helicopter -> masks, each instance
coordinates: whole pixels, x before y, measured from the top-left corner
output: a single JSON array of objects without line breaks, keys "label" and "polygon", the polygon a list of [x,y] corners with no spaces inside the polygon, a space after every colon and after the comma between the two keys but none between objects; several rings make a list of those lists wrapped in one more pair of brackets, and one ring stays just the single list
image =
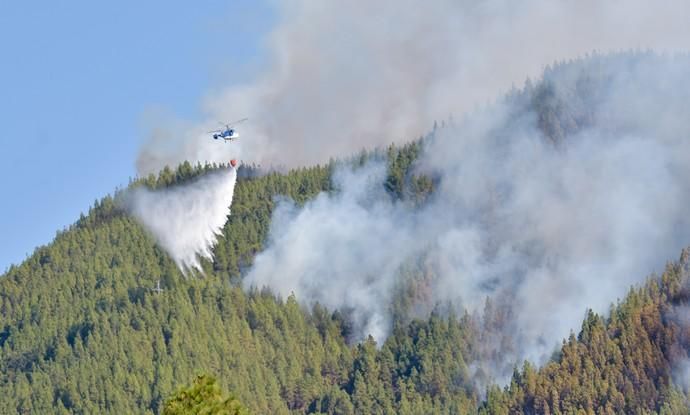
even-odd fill
[{"label": "helicopter", "polygon": [[228,123],[219,122],[224,128],[216,130],[209,131],[208,133],[212,133],[213,135],[212,137],[217,140],[222,139],[226,142],[235,140],[239,138],[239,133],[233,128],[231,126],[238,124],[247,120],[249,118],[244,118],[239,120]]}]

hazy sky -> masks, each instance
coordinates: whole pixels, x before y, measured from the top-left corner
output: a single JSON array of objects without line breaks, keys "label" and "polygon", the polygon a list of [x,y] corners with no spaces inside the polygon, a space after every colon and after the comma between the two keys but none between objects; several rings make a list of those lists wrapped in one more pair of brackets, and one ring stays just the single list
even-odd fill
[{"label": "hazy sky", "polygon": [[0,273],[12,263],[19,263],[37,246],[50,242],[57,231],[72,223],[97,199],[125,184],[135,173],[134,165],[138,148],[147,131],[147,120],[166,114],[171,118],[196,119],[203,96],[216,87],[246,80],[260,64],[263,34],[268,32],[273,24],[273,12],[266,2],[249,0],[188,2],[182,1],[139,1],[99,2],[75,0],[71,1],[0,2],[0,92],[0,149],[4,159],[0,166],[2,201],[0,205]]}]

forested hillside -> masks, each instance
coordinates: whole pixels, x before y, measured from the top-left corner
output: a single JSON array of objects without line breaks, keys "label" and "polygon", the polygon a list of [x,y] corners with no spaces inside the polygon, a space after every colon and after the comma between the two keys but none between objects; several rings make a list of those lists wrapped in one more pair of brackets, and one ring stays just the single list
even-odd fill
[{"label": "forested hillside", "polygon": [[[372,157],[386,161],[388,169],[384,187],[390,198],[414,210],[434,196],[439,179],[432,174],[420,174],[413,168],[427,141],[450,122],[443,122],[427,135],[406,145],[366,151],[348,160],[288,171],[264,173],[259,168],[241,167],[229,219],[214,250],[214,262],[203,261],[204,272],[185,277],[162,249],[121,207],[122,190],[100,200],[72,226],[58,233],[55,240],[0,277],[0,413],[74,413],[85,414],[162,413],[167,400],[182,386],[193,383],[199,374],[210,374],[241,403],[226,402],[257,414],[320,413],[324,414],[541,413],[688,413],[688,400],[680,387],[688,375],[680,370],[690,348],[690,331],[684,314],[690,300],[690,250],[683,251],[681,258],[618,301],[613,297],[609,316],[586,313],[582,324],[542,368],[528,362],[518,362],[507,387],[496,386],[480,365],[501,349],[485,347],[488,342],[503,341],[498,334],[508,312],[498,299],[487,299],[483,313],[452,313],[441,307],[422,319],[409,311],[424,291],[424,276],[411,271],[411,284],[396,295],[392,333],[382,345],[370,339],[354,343],[348,310],[332,310],[318,304],[309,307],[293,296],[281,298],[267,289],[243,291],[240,280],[266,242],[273,212],[279,197],[289,197],[301,205],[322,192],[337,192],[330,178],[337,165],[362,165]],[[506,123],[534,114],[540,130],[556,146],[566,145],[568,138],[600,120],[596,114],[597,92],[607,80],[606,60],[644,60],[646,55],[620,55],[592,58],[547,69],[544,79],[507,95],[515,109]],[[189,181],[219,167],[184,165],[132,182],[129,186],[172,187]],[[193,394],[216,384],[199,382]],[[214,388],[211,396],[224,402]],[[158,280],[164,291],[153,291]]]},{"label": "forested hillside", "polygon": [[688,373],[679,370],[680,363],[688,359],[687,351],[690,346],[690,340],[686,317],[690,284],[690,249],[684,249],[678,262],[669,263],[661,277],[652,277],[643,287],[633,288],[626,298],[611,308],[610,315],[605,318],[589,311],[586,315],[579,333],[563,341],[563,346],[551,362],[539,370],[527,361],[520,370],[516,369],[510,384],[503,392],[493,387],[481,409],[486,413],[586,413],[688,413],[688,399],[671,386],[673,377],[678,382],[687,382]]}]

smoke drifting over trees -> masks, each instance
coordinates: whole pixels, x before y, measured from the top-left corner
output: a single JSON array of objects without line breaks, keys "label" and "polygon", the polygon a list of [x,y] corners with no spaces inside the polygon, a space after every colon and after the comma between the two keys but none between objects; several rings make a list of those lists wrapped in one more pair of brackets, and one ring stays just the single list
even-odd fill
[{"label": "smoke drifting over trees", "polygon": [[[413,2],[409,0],[335,3],[297,0],[281,3],[282,19],[268,40],[271,65],[251,83],[216,93],[205,102],[209,123],[170,122],[171,133],[152,134],[137,162],[141,173],[155,172],[96,202],[86,214],[0,278],[0,413],[160,413],[176,406],[225,407],[261,414],[594,413],[688,413],[690,388],[690,247],[690,188],[690,55],[662,51],[688,48],[690,2],[509,0]],[[241,140],[225,145],[202,133],[218,120],[245,117]],[[266,173],[261,166],[230,168],[202,162],[226,162],[231,156],[265,165],[296,166],[341,157],[328,163]],[[210,373],[190,387],[175,392],[175,387],[200,373]],[[243,403],[223,398],[218,388],[227,389]],[[205,272],[205,278],[185,278],[195,270]],[[681,250],[680,261],[666,263]]]},{"label": "smoke drifting over trees", "polygon": [[[434,122],[452,114],[459,116],[494,99],[529,77],[538,77],[545,65],[558,60],[580,57],[595,50],[603,52],[635,48],[653,48],[658,51],[685,49],[690,35],[690,4],[681,0],[654,3],[643,0],[603,2],[592,0],[574,2],[539,0],[530,0],[517,3],[507,0],[473,1],[437,1],[420,6],[417,2],[389,0],[374,3],[358,1],[331,3],[296,0],[278,5],[279,24],[266,38],[266,69],[257,74],[252,82],[212,92],[202,105],[208,118],[195,126],[183,122],[168,131],[155,130],[139,155],[137,166],[141,173],[157,172],[166,164],[175,165],[183,161],[223,162],[232,156],[248,162],[291,167],[327,161],[331,157],[350,154],[364,148],[406,142],[426,132]],[[245,116],[251,119],[241,127],[243,138],[232,146],[220,146],[205,133],[219,121],[236,119]]]},{"label": "smoke drifting over trees", "polygon": [[360,339],[370,334],[382,341],[390,329],[395,290],[412,263],[430,291],[419,309],[429,312],[435,305],[453,302],[457,307],[481,312],[488,295],[511,310],[504,328],[515,341],[503,354],[505,370],[524,357],[542,363],[571,329],[576,329],[588,306],[605,313],[610,303],[651,272],[661,269],[669,254],[685,246],[690,229],[686,208],[690,202],[690,120],[686,107],[690,94],[682,78],[690,69],[688,56],[663,57],[651,54],[624,54],[598,57],[548,70],[543,81],[463,120],[435,131],[425,141],[415,172],[436,177],[437,185],[429,201],[418,208],[391,199],[384,188],[385,166],[375,163],[356,169],[342,168],[333,182],[340,191],[334,195],[323,194],[300,210],[284,202],[273,217],[268,249],[258,255],[253,269],[247,274],[246,285],[269,286],[284,295],[294,292],[298,299],[352,311]]},{"label": "smoke drifting over trees", "polygon": [[[232,156],[267,165],[294,166],[321,162],[366,148],[404,142],[426,133],[434,122],[451,114],[463,120],[437,130],[425,144],[415,172],[435,177],[439,181],[431,200],[416,210],[384,197],[382,166],[373,164],[356,171],[340,170],[335,181],[342,193],[321,196],[301,210],[285,201],[275,213],[268,250],[258,256],[245,281],[246,286],[267,284],[282,294],[351,310],[360,339],[370,333],[382,340],[390,329],[392,304],[402,269],[416,269],[427,277],[432,294],[416,310],[426,314],[437,303],[451,302],[461,309],[480,310],[486,296],[497,297],[513,311],[505,329],[513,332],[516,344],[502,353],[510,363],[523,357],[543,362],[560,338],[576,327],[587,305],[603,312],[609,303],[684,245],[690,227],[682,209],[687,205],[688,175],[686,56],[626,55],[594,55],[577,65],[545,70],[543,82],[527,82],[523,91],[512,89],[527,77],[537,78],[550,62],[623,49],[683,50],[688,46],[690,5],[680,0],[656,4],[638,0],[623,3],[526,1],[518,5],[504,0],[437,2],[420,7],[411,2],[325,4],[297,0],[280,9],[280,23],[267,39],[269,67],[249,83],[211,94],[204,104],[209,121],[169,134],[153,134],[138,158],[138,170],[144,174],[181,161],[220,161]],[[243,140],[221,147],[203,132],[218,120],[250,117],[242,129]],[[507,91],[508,100],[489,103]]]}]

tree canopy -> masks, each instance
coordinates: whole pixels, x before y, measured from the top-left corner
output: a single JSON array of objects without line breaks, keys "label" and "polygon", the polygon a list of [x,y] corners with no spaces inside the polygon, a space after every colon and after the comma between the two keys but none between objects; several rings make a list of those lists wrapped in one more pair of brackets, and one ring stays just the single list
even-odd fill
[{"label": "tree canopy", "polygon": [[[504,310],[490,301],[482,314],[436,312],[419,319],[409,312],[415,296],[424,288],[424,278],[411,272],[416,285],[401,291],[392,307],[395,318],[390,336],[380,345],[370,338],[358,343],[349,342],[352,328],[347,310],[330,310],[320,304],[304,305],[294,295],[283,299],[266,289],[243,291],[239,282],[265,244],[277,197],[288,197],[301,205],[322,192],[335,192],[330,176],[338,163],[363,163],[372,156],[386,161],[388,169],[384,187],[391,197],[417,209],[436,192],[437,177],[415,173],[413,164],[436,129],[425,137],[402,146],[363,152],[354,159],[282,172],[261,173],[258,167],[241,168],[231,215],[214,249],[214,261],[203,261],[204,276],[186,278],[162,249],[118,204],[122,190],[95,202],[88,212],[19,265],[13,266],[0,278],[0,413],[204,414],[359,414],[657,413],[672,414],[688,413],[688,399],[678,380],[677,367],[688,358],[690,332],[679,316],[690,301],[690,251],[686,250],[658,276],[653,276],[612,305],[606,316],[587,311],[580,329],[567,338],[548,363],[540,368],[529,362],[518,362],[506,387],[497,386],[481,374],[482,344],[490,339],[484,321],[499,321]],[[560,71],[572,71],[572,63],[550,67],[544,79],[506,97],[536,111],[540,128],[556,145],[594,120],[587,102],[601,82],[594,76],[577,85],[566,102],[549,88]],[[178,185],[219,167],[184,164],[132,182],[130,186],[168,187]],[[151,290],[160,279],[163,292]],[[591,59],[580,65],[600,65]],[[195,378],[191,386],[177,388]]]}]

